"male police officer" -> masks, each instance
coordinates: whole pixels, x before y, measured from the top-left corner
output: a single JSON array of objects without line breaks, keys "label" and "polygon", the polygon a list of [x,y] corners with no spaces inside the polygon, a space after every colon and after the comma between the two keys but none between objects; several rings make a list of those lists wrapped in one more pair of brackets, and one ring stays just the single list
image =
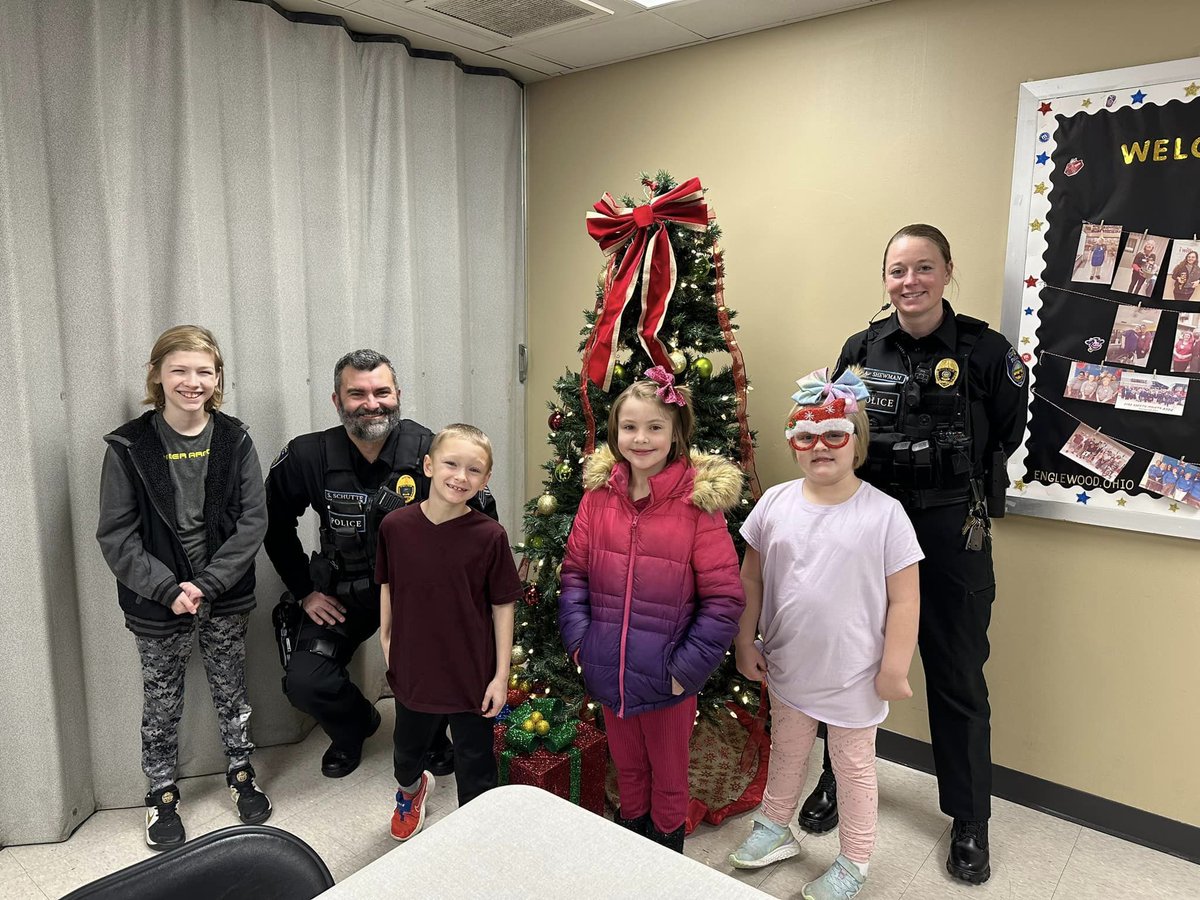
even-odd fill
[{"label": "male police officer", "polygon": [[[379,728],[380,715],[352,682],[346,669],[359,645],[379,629],[379,590],[373,579],[378,524],[391,509],[427,498],[430,485],[421,465],[432,439],[432,431],[400,415],[397,377],[388,357],[366,348],[345,355],[335,364],[333,401],[342,425],[293,439],[273,463],[266,479],[268,526],[264,546],[282,580],[303,611],[286,670],[284,689],[292,705],[314,717],[332,740],[322,759],[322,774],[342,778],[360,765],[363,742]],[[307,558],[297,533],[298,519],[309,506],[320,518],[320,549]],[[452,747],[441,732],[444,743],[432,751],[426,767],[438,775],[453,771]],[[492,497],[485,490],[472,503],[495,518]]]},{"label": "male police officer", "polygon": [[[955,313],[942,294],[954,271],[948,242],[939,230],[927,225],[910,225],[894,235],[885,252],[883,277],[894,314],[846,340],[836,369],[857,365],[872,393],[866,405],[871,428],[868,458],[860,474],[865,480],[900,500],[910,517],[925,556],[920,565],[921,604],[919,645],[926,676],[930,729],[942,811],[954,819],[947,868],[952,876],[976,884],[990,876],[988,838],[991,784],[990,709],[983,667],[990,651],[987,632],[995,591],[989,517],[1003,516],[1007,457],[1020,445],[1026,419],[1027,389],[1024,363],[1006,339],[978,319]],[[837,824],[836,792],[827,754],[824,774],[800,812],[801,827],[819,834]]]}]

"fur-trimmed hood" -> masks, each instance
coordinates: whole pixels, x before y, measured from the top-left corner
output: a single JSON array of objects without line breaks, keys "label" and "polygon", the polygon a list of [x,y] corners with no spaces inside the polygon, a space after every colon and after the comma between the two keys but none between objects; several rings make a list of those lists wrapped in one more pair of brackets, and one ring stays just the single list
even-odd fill
[{"label": "fur-trimmed hood", "polygon": [[[690,454],[693,476],[690,500],[692,505],[706,512],[726,511],[737,505],[742,496],[745,476],[741,469],[724,457],[692,450]],[[606,444],[585,459],[583,470],[583,485],[586,491],[594,491],[610,483],[614,476],[618,461]]]}]

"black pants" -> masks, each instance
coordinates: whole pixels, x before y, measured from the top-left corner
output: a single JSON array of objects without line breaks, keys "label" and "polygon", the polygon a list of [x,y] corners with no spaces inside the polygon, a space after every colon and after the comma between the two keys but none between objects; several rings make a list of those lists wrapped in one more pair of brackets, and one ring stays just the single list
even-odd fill
[{"label": "black pants", "polygon": [[395,700],[396,711],[394,735],[394,774],[399,787],[411,786],[420,778],[424,765],[423,761],[437,736],[444,733],[447,717],[455,748],[455,776],[460,807],[489,789],[496,787],[498,778],[493,749],[493,733],[494,719],[486,718],[477,712],[452,713],[447,716],[439,713],[425,713],[411,710]]},{"label": "black pants", "polygon": [[[908,510],[925,557],[919,565],[921,602],[918,642],[925,673],[931,737],[941,810],[950,817],[972,820],[989,819],[992,779],[990,744],[990,706],[983,668],[991,650],[987,634],[995,592],[990,542],[980,551],[966,551],[961,531],[966,515],[966,504],[923,510]],[[829,753],[825,750],[825,769],[830,772]]]},{"label": "black pants", "polygon": [[[344,622],[328,627],[315,623],[304,613],[297,640],[297,647],[309,646],[308,641],[318,640],[334,653],[332,657],[310,650],[297,650],[291,655],[285,679],[285,693],[293,706],[316,719],[336,747],[349,751],[356,751],[368,735],[372,719],[372,705],[353,682],[347,669],[359,646],[379,630],[379,603],[352,604],[341,598],[346,609]],[[432,749],[441,752],[447,743],[445,716],[433,742]]]}]

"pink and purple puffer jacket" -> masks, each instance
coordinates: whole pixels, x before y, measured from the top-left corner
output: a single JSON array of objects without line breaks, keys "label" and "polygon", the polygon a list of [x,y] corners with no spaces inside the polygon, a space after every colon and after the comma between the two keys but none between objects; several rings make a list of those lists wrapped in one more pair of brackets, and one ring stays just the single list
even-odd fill
[{"label": "pink and purple puffer jacket", "polygon": [[[604,447],[588,458],[584,471],[585,494],[572,527],[562,571],[559,624],[563,642],[572,658],[576,651],[588,692],[623,718],[668,706],[698,692],[722,660],[735,635],[745,603],[736,552],[722,513],[740,501],[744,474],[723,457],[693,453],[691,468],[678,458],[650,479],[650,501],[640,512],[629,498],[629,466]],[[672,676],[685,688],[683,694],[672,695]]]}]

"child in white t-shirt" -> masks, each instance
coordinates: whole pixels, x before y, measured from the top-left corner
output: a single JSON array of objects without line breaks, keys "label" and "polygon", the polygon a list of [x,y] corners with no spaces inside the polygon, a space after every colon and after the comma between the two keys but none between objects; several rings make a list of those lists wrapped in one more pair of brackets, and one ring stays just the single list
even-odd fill
[{"label": "child in white t-shirt", "polygon": [[773,487],[764,494],[741,529],[748,545],[741,571],[747,602],[735,644],[738,670],[747,678],[768,682],[771,704],[771,765],[762,806],[752,818],[752,833],[728,859],[737,868],[757,868],[798,854],[798,844],[790,829],[805,779],[808,759],[819,721],[828,725],[830,753],[838,786],[841,855],[821,878],[803,886],[805,900],[845,900],[857,894],[865,880],[876,831],[878,796],[875,762],[875,730],[888,714],[888,701],[911,697],[907,676],[916,643],[919,614],[918,562],[923,556],[912,527],[900,503],[858,478],[853,470],[867,459],[868,419],[858,404],[869,396],[861,380],[850,371],[831,384],[823,368],[801,379],[785,433],[805,477]]}]

